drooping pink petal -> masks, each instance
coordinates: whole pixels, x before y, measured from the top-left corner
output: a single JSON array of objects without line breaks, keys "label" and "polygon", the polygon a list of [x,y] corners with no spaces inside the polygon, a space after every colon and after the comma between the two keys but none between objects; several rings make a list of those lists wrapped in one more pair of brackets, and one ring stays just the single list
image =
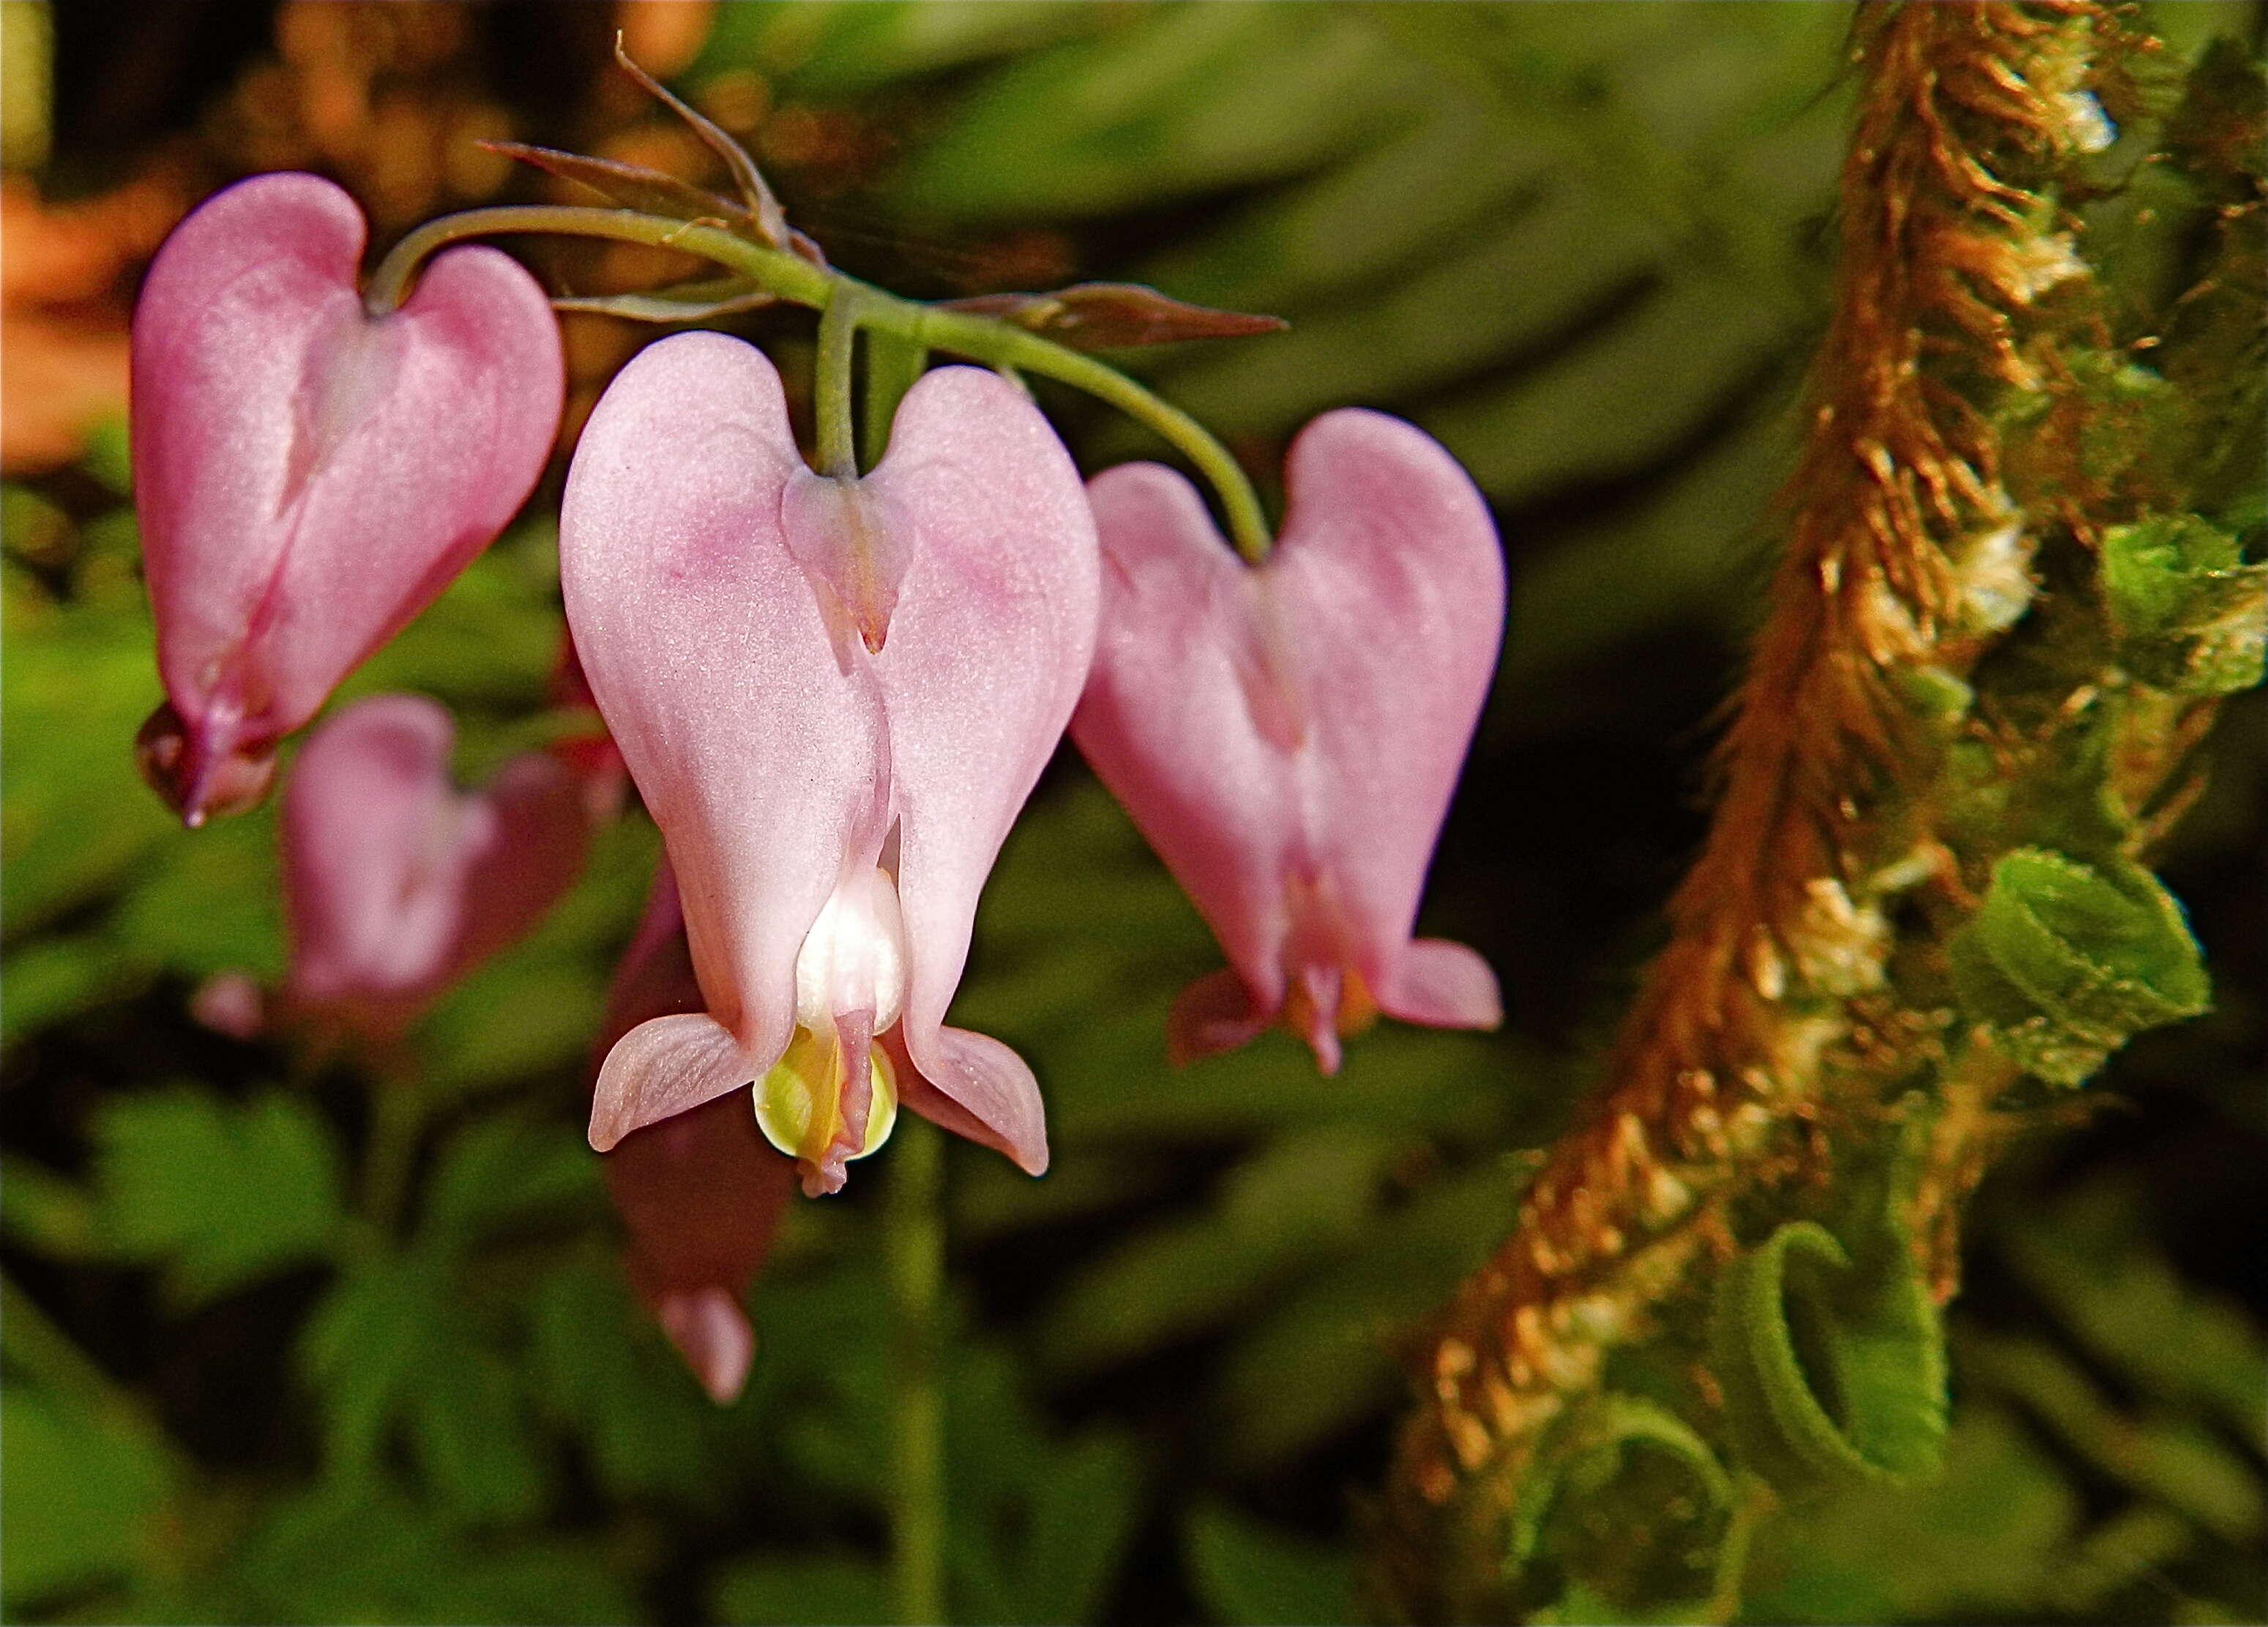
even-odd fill
[{"label": "drooping pink petal", "polygon": [[571,773],[552,758],[534,754],[508,762],[484,791],[459,792],[448,773],[454,730],[445,710],[420,696],[376,696],[342,710],[313,734],[295,762],[282,806],[283,873],[291,959],[289,994],[298,1008],[333,1014],[373,1035],[398,1029],[474,965],[526,934],[578,874],[588,839],[581,788]]},{"label": "drooping pink petal", "polygon": [[839,880],[873,862],[886,834],[889,750],[880,694],[862,661],[839,662],[810,585],[784,546],[780,505],[791,475],[802,473],[777,373],[753,347],[715,334],[682,334],[649,347],[616,377],[584,431],[563,503],[560,555],[567,612],[590,689],[669,846],[706,1008],[740,1057],[728,1065],[724,1041],[681,1034],[625,1039],[602,1076],[593,1118],[594,1145],[760,1076],[783,1054],[795,1025],[797,950]]},{"label": "drooping pink petal", "polygon": [[753,1326],[737,1299],[721,1287],[665,1292],[653,1307],[656,1319],[713,1401],[725,1406],[738,1396],[754,1359],[755,1341]]},{"label": "drooping pink petal", "polygon": [[343,710],[307,741],[287,783],[281,820],[292,995],[304,1004],[415,999],[442,973],[464,928],[467,875],[474,855],[490,840],[486,812],[459,799],[448,776],[454,728],[446,710],[421,696],[387,695]]},{"label": "drooping pink petal", "polygon": [[[753,1355],[755,1337],[740,1300],[764,1258],[793,1182],[794,1164],[764,1142],[744,1097],[731,1093],[630,1133],[605,1157],[608,1183],[629,1234],[626,1263],[633,1287],[715,1401],[726,1403],[739,1393]],[[652,1018],[697,1012],[703,1001],[684,936],[674,879],[664,861],[646,910],[615,975],[595,1055],[603,1058],[623,1034]]]},{"label": "drooping pink petal", "polygon": [[556,755],[530,751],[504,762],[477,795],[491,815],[492,844],[476,858],[467,877],[466,925],[457,950],[460,963],[470,966],[525,937],[580,873],[593,826],[585,778]]},{"label": "drooping pink petal", "polygon": [[1005,381],[987,371],[954,366],[928,372],[907,394],[894,422],[890,450],[868,482],[919,530],[884,647],[872,660],[887,708],[899,838],[898,883],[912,965],[902,1032],[917,1071],[989,1126],[1026,1168],[1045,1166],[1040,1098],[1028,1070],[998,1042],[940,1027],[965,964],[978,894],[1010,827],[1053,751],[1078,700],[1091,658],[1098,602],[1098,562],[1092,515],[1074,466],[1038,409]]},{"label": "drooping pink petal", "polygon": [[893,1060],[907,1101],[1039,1168],[1046,1160],[1042,1113],[1030,1071],[998,1042],[941,1027],[961,970],[983,879],[1075,704],[1091,652],[1098,587],[1093,521],[1074,468],[1037,410],[997,376],[965,368],[932,372],[902,402],[885,461],[865,481],[814,475],[798,460],[770,364],[738,342],[695,335],[657,344],[620,375],[587,427],[570,481],[561,541],[568,611],[590,687],[669,845],[707,1009],[643,1024],[618,1042],[600,1073],[592,1119],[594,1145],[748,1081],[764,1134],[796,1154],[807,1191],[833,1191],[869,1144],[875,1097],[865,1060],[878,1043]]},{"label": "drooping pink petal", "polygon": [[[1301,736],[1293,691],[1273,676],[1260,637],[1259,573],[1248,570],[1225,543],[1189,481],[1158,464],[1133,464],[1105,471],[1088,488],[1104,549],[1102,615],[1092,674],[1071,729],[1079,748],[1197,905],[1265,1020],[1281,1005],[1285,984],[1281,950],[1288,928],[1285,886],[1301,837],[1291,748]],[[1207,999],[1204,1023],[1242,1021],[1219,999]],[[1191,1054],[1227,1048],[1225,1037]]]},{"label": "drooping pink petal", "polygon": [[1401,958],[1395,985],[1376,992],[1380,1009],[1405,1021],[1436,1027],[1490,1029],[1501,1024],[1503,1014],[1498,983],[1487,962],[1469,946],[1441,939],[1413,939]]},{"label": "drooping pink petal", "polygon": [[212,781],[310,718],[338,681],[423,607],[518,511],[541,470],[556,426],[564,381],[557,330],[543,293],[524,270],[495,249],[460,247],[437,258],[401,310],[373,319],[356,290],[364,230],[359,210],[339,188],[312,175],[260,176],[218,195],[184,222],[158,254],[134,315],[131,413],[136,493],[163,679],[185,736],[166,784],[193,822],[205,812]]},{"label": "drooping pink petal", "polygon": [[1226,952],[1241,990],[1207,978],[1177,1005],[1170,1035],[1177,1057],[1228,1048],[1278,1013],[1309,1042],[1326,1072],[1336,1068],[1339,1032],[1375,1007],[1418,1022],[1490,1027],[1499,1017],[1493,976],[1469,950],[1410,939],[1426,869],[1493,669],[1503,620],[1503,570],[1491,519],[1469,478],[1442,448],[1412,427],[1378,414],[1348,409],[1320,417],[1296,439],[1287,463],[1288,513],[1275,552],[1256,569],[1236,562],[1185,480],[1155,465],[1110,470],[1090,485],[1106,560],[1103,623],[1092,677],[1071,729],[1083,753],[1189,892]]},{"label": "drooping pink petal", "polygon": [[747,1064],[745,1049],[732,1031],[703,1012],[658,1017],[643,1022],[618,1039],[608,1051],[595,1085],[589,1134],[591,1146],[602,1152],[614,1149],[629,1134],[751,1084],[758,1075]]},{"label": "drooping pink petal", "polygon": [[954,1133],[1003,1152],[1028,1174],[1043,1174],[1049,1162],[1042,1101],[1033,1072],[1012,1049],[998,1040],[975,1032],[940,1026],[929,1046],[930,1068],[917,1068],[905,1054],[903,1035],[895,1034],[902,1104]]},{"label": "drooping pink petal", "polygon": [[1302,689],[1316,740],[1309,800],[1359,971],[1375,998],[1394,990],[1435,844],[1496,665],[1504,624],[1504,570],[1492,519],[1467,474],[1440,445],[1411,426],[1380,414],[1348,409],[1320,416],[1296,438],[1286,461],[1290,503],[1282,543],[1271,559],[1285,626],[1300,653]]}]

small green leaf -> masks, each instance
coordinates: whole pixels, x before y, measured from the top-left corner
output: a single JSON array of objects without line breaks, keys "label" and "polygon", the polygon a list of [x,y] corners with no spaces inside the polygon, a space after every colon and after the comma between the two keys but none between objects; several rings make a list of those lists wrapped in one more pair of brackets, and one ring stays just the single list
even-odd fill
[{"label": "small green leaf", "polygon": [[357,1469],[372,1462],[403,1398],[417,1381],[425,1368],[434,1329],[447,1313],[442,1285],[430,1263],[409,1255],[369,1261],[347,1272],[314,1310],[301,1333],[298,1358],[324,1410],[327,1457],[339,1469]]},{"label": "small green leaf", "polygon": [[559,1134],[556,1125],[526,1123],[512,1116],[476,1118],[453,1137],[444,1148],[429,1186],[421,1230],[421,1244],[461,1247],[494,1228],[562,1211],[597,1195],[600,1173],[599,1161],[579,1137]]},{"label": "small green leaf", "polygon": [[130,1572],[141,1563],[154,1535],[149,1525],[165,1494],[166,1464],[151,1445],[70,1407],[62,1398],[11,1380],[0,1402],[0,1437],[5,1440],[7,1484],[0,1528],[0,1580],[9,1620],[32,1619],[26,1609],[40,1596]]},{"label": "small green leaf", "polygon": [[2268,565],[2244,565],[2234,538],[2191,515],[2162,516],[2108,530],[2102,542],[2102,581],[2117,634],[2119,662],[2146,681],[2183,694],[2205,696],[2234,693],[2261,682],[2268,644]]},{"label": "small green leaf", "polygon": [[1026,56],[983,83],[894,178],[892,199],[930,218],[992,221],[1100,215],[1150,202],[1294,173],[1345,149],[1418,93],[1417,65],[1377,52],[1374,29],[1358,11],[1257,6],[1198,6],[1138,12],[1106,37]]},{"label": "small green leaf", "polygon": [[441,1500],[463,1516],[477,1520],[523,1519],[538,1510],[546,1491],[548,1476],[512,1368],[499,1353],[468,1337],[470,1331],[460,1323],[424,1329],[429,1358],[417,1382],[407,1392],[409,1435],[419,1464]]},{"label": "small green leaf", "polygon": [[2146,870],[2123,860],[2092,867],[2044,850],[2026,848],[2002,856],[1981,907],[1949,945],[1955,988],[1970,1020],[1987,1025],[2007,1051],[2039,1077],[2058,1084],[2078,1085],[2131,1035],[2145,1028],[2201,1012],[2209,1005],[2210,985],[2198,946],[2176,902]]},{"label": "small green leaf", "polygon": [[599,1623],[641,1619],[644,1612],[624,1587],[620,1560],[586,1532],[529,1539],[524,1533],[482,1533],[477,1540],[450,1526],[445,1510],[410,1501],[383,1475],[321,1481],[309,1491],[269,1503],[220,1578],[234,1611],[155,1619],[326,1622]]},{"label": "small green leaf", "polygon": [[1860,1267],[1826,1228],[1808,1221],[1783,1225],[1764,1244],[1727,1267],[1718,1285],[1711,1336],[1714,1370],[1724,1389],[1728,1423],[1749,1465],[1785,1490],[1906,1481],[1933,1475],[1940,1465],[1947,1423],[1943,1333],[1936,1307],[1905,1247],[1883,1247]]},{"label": "small green leaf", "polygon": [[116,946],[100,933],[36,938],[0,961],[0,985],[5,989],[4,1001],[0,1001],[0,1041],[11,1045],[18,1039],[63,1021],[122,991],[122,987],[140,981],[121,966]]},{"label": "small green leaf", "polygon": [[1764,1523],[1741,1620],[1759,1623],[1854,1623],[2041,1620],[2050,1613],[2043,1604],[2068,1568],[2073,1535],[2081,1524],[2080,1500],[2051,1453],[2003,1406],[1989,1400],[1965,1400],[1949,1439],[1945,1475],[1926,1486],[1879,1484],[1806,1503]]},{"label": "small green leaf", "polygon": [[1141,1489],[1134,1449],[1128,1440],[1098,1432],[1041,1454],[1027,1500],[1023,1541],[1014,1557],[1015,1594],[1005,1621],[1041,1623],[1098,1620],[1133,1531]]},{"label": "small green leaf", "polygon": [[[2010,1265],[2073,1333],[2094,1358],[2118,1374],[2122,1385],[2185,1413],[2218,1417],[2226,1430],[2244,1436],[2257,1429],[2262,1395],[2268,1395],[2268,1344],[2240,1305],[2184,1280],[2161,1252],[2145,1240],[2151,1236],[2145,1195],[2127,1179],[2100,1177],[2043,1211],[2030,1213],[1999,1239]],[[18,1177],[21,1164],[11,1164],[11,1182]]]},{"label": "small green leaf", "polygon": [[1182,1550],[1200,1601],[1215,1619],[1232,1627],[1273,1623],[1286,1627],[1322,1627],[1358,1619],[1353,1605],[1353,1564],[1345,1551],[1263,1523],[1225,1504],[1207,1501],[1192,1509],[1182,1527]]},{"label": "small green leaf", "polygon": [[102,1257],[100,1222],[93,1197],[75,1182],[11,1152],[4,1182],[0,1182],[0,1229],[11,1240],[57,1259],[76,1260]]},{"label": "small green leaf", "polygon": [[2268,1519],[2268,1490],[2244,1454],[2201,1420],[2151,1404],[2128,1409],[2113,1403],[2080,1365],[2043,1340],[2018,1336],[1971,1335],[1962,1344],[1962,1372],[1970,1381],[2001,1391],[2022,1403],[2067,1447],[2117,1482],[2234,1546],[2252,1546]]},{"label": "small green leaf", "polygon": [[1306,1128],[1268,1144],[1226,1177],[1216,1209],[1177,1225],[1160,1226],[1122,1244],[1082,1270],[1049,1314],[1040,1351],[1043,1364],[1062,1372],[1092,1371],[1234,1319],[1257,1291],[1310,1262],[1358,1247],[1379,1195],[1381,1172],[1396,1150],[1391,1142],[1356,1126],[1327,1123]]},{"label": "small green leaf", "polygon": [[201,1303],[276,1270],[328,1255],[342,1223],[336,1151],[328,1128],[309,1105],[274,1093],[242,1105],[229,1104],[193,1088],[182,1087],[122,1099],[107,1105],[93,1123],[99,1235],[114,1256],[162,1265],[168,1293],[183,1307]]},{"label": "small green leaf", "polygon": [[722,1486],[703,1425],[716,1410],[629,1292],[619,1264],[610,1260],[578,1258],[548,1276],[537,1293],[533,1320],[535,1393],[540,1408],[584,1441],[598,1480],[617,1497],[667,1494],[701,1501],[705,1486]]}]

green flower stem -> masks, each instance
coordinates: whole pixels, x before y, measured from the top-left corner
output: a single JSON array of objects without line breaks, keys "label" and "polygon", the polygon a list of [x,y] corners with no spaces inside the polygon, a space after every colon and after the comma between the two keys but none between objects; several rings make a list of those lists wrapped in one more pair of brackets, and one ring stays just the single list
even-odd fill
[{"label": "green flower stem", "polygon": [[896,1432],[890,1519],[892,1539],[892,1583],[896,1621],[909,1627],[932,1627],[946,1621],[945,1572],[946,1494],[941,1373],[944,1300],[943,1147],[939,1130],[907,1115],[896,1128],[887,1213],[886,1254],[896,1324]]},{"label": "green flower stem", "polygon": [[[1266,558],[1271,537],[1252,483],[1225,447],[1195,419],[1108,365],[1003,320],[911,302],[790,253],[755,243],[717,225],[683,222],[624,209],[528,205],[473,210],[430,221],[396,243],[372,275],[364,296],[368,309],[381,315],[401,305],[418,264],[449,243],[495,234],[534,233],[586,236],[676,249],[725,267],[778,298],[828,313],[843,299],[844,326],[880,330],[990,364],[1049,377],[1095,395],[1153,431],[1190,460],[1219,494],[1234,546],[1249,563]],[[826,452],[827,415],[821,414],[822,459]],[[828,389],[822,357],[821,391]]]},{"label": "green flower stem", "polygon": [[923,308],[922,335],[936,347],[1053,379],[1094,395],[1154,431],[1189,457],[1220,497],[1233,545],[1248,563],[1258,564],[1267,557],[1271,543],[1270,530],[1250,482],[1226,448],[1195,419],[1112,367],[1016,327],[965,313]]},{"label": "green flower stem", "polygon": [[715,225],[685,222],[620,208],[526,205],[485,208],[445,216],[426,223],[398,241],[372,276],[364,295],[367,308],[381,315],[401,305],[417,266],[440,248],[462,240],[498,234],[551,234],[591,237],[681,250],[736,271],[777,297],[815,308],[825,306],[835,281],[848,279],[790,253],[756,244]]},{"label": "green flower stem", "polygon": [[822,473],[838,480],[854,479],[858,475],[852,409],[853,376],[857,331],[865,312],[859,285],[844,279],[833,288],[820,317],[814,368],[814,397],[818,460]]}]

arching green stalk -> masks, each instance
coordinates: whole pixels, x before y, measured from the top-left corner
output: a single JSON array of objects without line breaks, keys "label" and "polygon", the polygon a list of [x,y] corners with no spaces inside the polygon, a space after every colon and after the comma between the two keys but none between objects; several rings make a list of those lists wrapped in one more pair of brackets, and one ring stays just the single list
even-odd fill
[{"label": "arching green stalk", "polygon": [[[447,244],[495,234],[534,233],[585,236],[676,249],[722,265],[779,298],[828,313],[840,299],[845,306],[843,325],[887,333],[990,364],[1049,377],[1098,397],[1151,429],[1188,457],[1219,496],[1232,541],[1246,560],[1257,563],[1271,546],[1269,529],[1252,484],[1225,446],[1197,421],[1116,369],[1006,321],[912,302],[786,251],[763,247],[721,227],[613,208],[529,205],[475,210],[440,217],[408,234],[387,254],[370,280],[364,300],[374,313],[399,306],[419,263]],[[828,417],[821,414],[822,460],[828,460]],[[828,388],[822,354],[821,390]]]}]

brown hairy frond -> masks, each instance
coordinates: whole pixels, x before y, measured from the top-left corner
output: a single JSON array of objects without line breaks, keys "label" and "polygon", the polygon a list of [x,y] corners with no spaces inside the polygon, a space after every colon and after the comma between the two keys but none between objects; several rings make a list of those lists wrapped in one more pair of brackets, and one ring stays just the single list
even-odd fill
[{"label": "brown hairy frond", "polygon": [[1504,1523],[1546,1426],[1596,1384],[1607,1353],[1649,1329],[1654,1307],[1730,1245],[1728,1202],[1806,1167],[1821,1115],[1867,1109],[1879,1081],[1939,1041],[1943,1014],[1902,1012],[1879,997],[1894,939],[1886,901],[1919,887],[1962,901],[1962,882],[1911,791],[1942,748],[1903,686],[1918,675],[1957,681],[2029,601],[2037,525],[2006,490],[1992,409],[2013,392],[2041,392],[2059,364],[2036,306],[2087,273],[2046,186],[2061,160],[2099,144],[2101,109],[2086,92],[2114,34],[2101,7],[2069,4],[1916,4],[1863,8],[1852,37],[1860,97],[1844,173],[1834,314],[1813,375],[1808,439],[1782,498],[1788,535],[1764,626],[1718,759],[1721,789],[1705,847],[1668,906],[1674,937],[1650,970],[1588,1108],[1524,1194],[1512,1236],[1445,1308],[1415,1363],[1419,1401],[1401,1437],[1379,1525],[1373,1590],[1387,1610],[1408,1619],[1470,1619],[1498,1612]]}]

